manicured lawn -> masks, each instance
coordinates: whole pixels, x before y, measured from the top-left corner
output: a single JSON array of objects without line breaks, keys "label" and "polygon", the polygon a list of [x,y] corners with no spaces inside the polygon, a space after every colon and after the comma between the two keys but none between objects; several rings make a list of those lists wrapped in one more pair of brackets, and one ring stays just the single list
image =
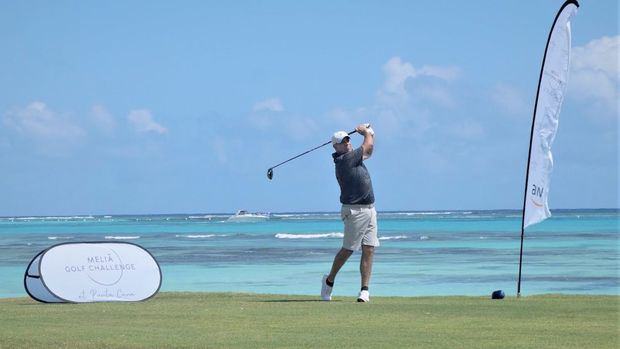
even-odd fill
[{"label": "manicured lawn", "polygon": [[161,293],[150,301],[138,303],[58,304],[41,304],[26,298],[0,299],[0,348],[187,348],[191,347],[252,348],[294,347],[315,348],[522,348],[620,348],[620,296],[580,296],[548,295],[496,300],[474,297],[373,297],[370,304],[356,303],[354,298],[336,298],[331,302],[320,302],[316,296],[295,296],[217,293]]}]

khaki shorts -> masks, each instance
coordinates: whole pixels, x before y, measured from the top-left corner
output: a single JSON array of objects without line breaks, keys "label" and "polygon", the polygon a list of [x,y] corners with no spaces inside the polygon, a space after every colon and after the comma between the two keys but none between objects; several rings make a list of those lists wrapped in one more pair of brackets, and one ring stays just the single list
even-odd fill
[{"label": "khaki shorts", "polygon": [[354,251],[360,249],[361,245],[365,245],[378,247],[380,244],[377,235],[377,216],[375,208],[373,204],[369,205],[351,205],[343,204],[341,210],[341,217],[344,223],[344,231],[343,248]]}]

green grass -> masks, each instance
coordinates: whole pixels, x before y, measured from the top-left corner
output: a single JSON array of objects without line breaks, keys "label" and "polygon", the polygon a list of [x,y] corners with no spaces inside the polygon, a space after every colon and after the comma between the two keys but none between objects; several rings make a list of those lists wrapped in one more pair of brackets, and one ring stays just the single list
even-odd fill
[{"label": "green grass", "polygon": [[296,347],[319,348],[339,347],[356,348],[556,348],[619,348],[620,296],[576,296],[550,295],[494,300],[478,297],[374,297],[370,304],[356,303],[354,298],[336,298],[331,302],[319,302],[315,296],[294,296],[218,293],[161,293],[150,301],[137,303],[41,304],[25,298],[0,299],[0,348],[175,348],[194,347],[251,348]]}]

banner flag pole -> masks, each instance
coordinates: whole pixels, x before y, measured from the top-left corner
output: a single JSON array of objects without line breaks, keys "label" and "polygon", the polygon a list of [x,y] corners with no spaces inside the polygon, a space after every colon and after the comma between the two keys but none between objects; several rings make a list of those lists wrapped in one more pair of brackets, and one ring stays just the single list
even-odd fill
[{"label": "banner flag pole", "polygon": [[551,147],[557,130],[560,110],[567,84],[570,62],[571,34],[570,21],[579,6],[577,0],[566,0],[556,15],[548,37],[542,62],[535,102],[530,137],[524,194],[519,261],[517,289],[517,297],[520,297],[521,289],[524,236],[526,227],[540,222],[551,215],[548,205],[548,198],[550,175],[553,165]]}]

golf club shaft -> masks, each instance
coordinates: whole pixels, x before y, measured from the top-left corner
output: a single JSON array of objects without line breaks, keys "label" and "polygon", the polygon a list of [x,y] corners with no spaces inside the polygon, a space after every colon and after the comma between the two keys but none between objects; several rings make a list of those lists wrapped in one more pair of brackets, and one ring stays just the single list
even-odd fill
[{"label": "golf club shaft", "polygon": [[[306,154],[322,147],[332,142],[330,140],[316,147],[302,153],[289,159],[282,162],[270,168],[271,169],[273,169],[281,165],[297,158]],[[354,130],[348,133],[348,135],[350,135],[358,131]]]}]

